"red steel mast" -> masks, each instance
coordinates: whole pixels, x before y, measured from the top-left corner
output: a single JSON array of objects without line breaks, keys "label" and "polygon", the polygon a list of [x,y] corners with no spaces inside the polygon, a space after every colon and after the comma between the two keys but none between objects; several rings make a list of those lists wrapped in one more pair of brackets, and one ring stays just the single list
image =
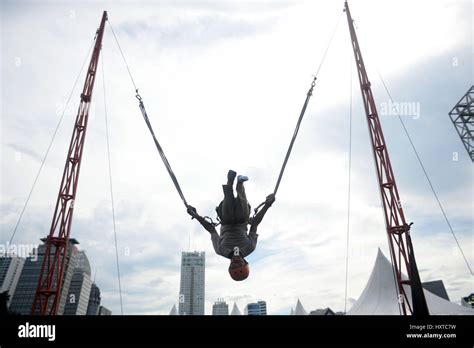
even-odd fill
[{"label": "red steel mast", "polygon": [[87,127],[90,104],[94,85],[107,15],[104,10],[99,29],[96,33],[94,47],[83,89],[80,98],[80,102],[66,161],[50,231],[45,243],[46,245],[36,292],[32,307],[31,314],[50,315],[56,315],[60,299],[69,239],[81,162]]},{"label": "red steel mast", "polygon": [[[350,33],[352,46],[355,58],[363,101],[368,124],[383,208],[385,222],[393,268],[396,280],[398,293],[398,300],[402,314],[429,315],[414,256],[410,235],[410,226],[406,222],[394,175],[376,106],[360,49],[349,7],[346,0],[345,7]],[[408,285],[411,289],[411,299],[409,299],[406,289],[403,285]],[[408,278],[402,278],[402,273],[406,274]]]}]

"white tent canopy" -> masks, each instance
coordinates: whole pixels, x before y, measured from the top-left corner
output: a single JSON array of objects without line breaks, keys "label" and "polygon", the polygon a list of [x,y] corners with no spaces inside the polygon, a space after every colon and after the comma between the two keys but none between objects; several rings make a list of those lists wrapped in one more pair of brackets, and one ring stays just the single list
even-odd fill
[{"label": "white tent canopy", "polygon": [[169,315],[178,315],[177,308],[176,310],[176,305],[173,305],[172,309],[170,310]]},{"label": "white tent canopy", "polygon": [[[359,298],[347,313],[347,315],[400,315],[397,293],[397,289],[393,274],[392,264],[384,255],[379,248],[377,258],[368,282]],[[439,297],[424,289],[424,292],[430,314],[437,315],[474,315],[474,310],[467,307],[461,306]],[[411,298],[411,288],[405,285],[404,287],[408,297]]]},{"label": "white tent canopy", "polygon": [[302,304],[298,298],[297,303],[294,311],[294,315],[308,315],[307,311],[304,308]]},{"label": "white tent canopy", "polygon": [[242,315],[236,303],[234,301],[234,305],[230,315]]}]

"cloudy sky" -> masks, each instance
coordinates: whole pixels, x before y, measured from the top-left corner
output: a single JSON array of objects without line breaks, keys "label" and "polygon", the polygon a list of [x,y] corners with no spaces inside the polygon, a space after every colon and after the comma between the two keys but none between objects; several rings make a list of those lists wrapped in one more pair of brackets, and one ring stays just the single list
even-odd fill
[{"label": "cloudy sky", "polygon": [[[152,124],[189,202],[203,215],[212,215],[222,196],[221,187],[229,167],[251,178],[246,187],[250,202],[254,208],[272,191],[304,99],[337,22],[338,28],[322,69],[273,208],[260,226],[258,249],[249,257],[251,276],[244,282],[233,282],[227,274],[228,260],[214,254],[209,234],[189,218],[160,159],[140,113],[134,90],[108,25],[105,32],[99,72],[94,92],[71,235],[88,254],[105,307],[120,313],[107,162],[102,64],[104,68],[124,309],[125,314],[166,314],[178,301],[181,251],[190,250],[206,251],[206,313],[210,315],[213,301],[222,297],[232,305],[235,300],[241,309],[251,301],[266,299],[270,314],[288,314],[299,297],[307,310],[325,307],[343,311],[344,299],[348,183],[349,118],[352,70],[352,181],[349,248],[348,307],[359,296],[368,279],[379,246],[388,256],[388,246],[365,117],[355,74],[346,18],[342,15],[343,1],[189,1],[110,2],[76,1],[50,2],[1,1],[1,36],[0,243],[9,240],[72,87],[90,47],[103,10],[107,11],[146,105]],[[414,222],[412,236],[422,281],[442,279],[453,302],[474,291],[472,279],[397,117],[385,109],[389,100],[378,74],[383,77],[395,101],[415,108],[402,116],[472,268],[473,262],[473,166],[447,114],[473,83],[473,10],[471,0],[443,1],[351,1],[350,5],[378,107],[385,135],[407,220]],[[48,233],[85,73],[82,74],[14,240],[21,244],[35,244]]]}]

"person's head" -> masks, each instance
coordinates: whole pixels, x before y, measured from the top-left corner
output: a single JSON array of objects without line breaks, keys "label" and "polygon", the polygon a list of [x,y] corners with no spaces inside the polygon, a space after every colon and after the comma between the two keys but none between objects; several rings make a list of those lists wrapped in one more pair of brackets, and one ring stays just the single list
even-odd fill
[{"label": "person's head", "polygon": [[249,266],[247,261],[239,255],[233,255],[229,266],[229,273],[233,280],[238,281],[240,281],[244,280],[248,277],[249,273]]}]

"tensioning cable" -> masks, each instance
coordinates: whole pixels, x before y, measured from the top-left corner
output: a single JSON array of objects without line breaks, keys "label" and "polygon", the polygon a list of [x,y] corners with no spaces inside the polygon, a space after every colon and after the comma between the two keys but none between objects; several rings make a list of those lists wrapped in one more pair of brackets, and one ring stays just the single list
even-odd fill
[{"label": "tensioning cable", "polygon": [[109,19],[108,23],[110,28],[112,32],[116,43],[126,67],[135,91],[137,100],[139,101],[139,107],[146,124],[154,141],[156,147],[169,174],[178,193],[186,208],[188,208],[188,205],[178,181],[164,152],[161,146],[158,141],[153,129],[146,111],[144,103],[142,98],[138,92],[138,89],[136,85],[126,60],[122,49],[119,43]]}]

